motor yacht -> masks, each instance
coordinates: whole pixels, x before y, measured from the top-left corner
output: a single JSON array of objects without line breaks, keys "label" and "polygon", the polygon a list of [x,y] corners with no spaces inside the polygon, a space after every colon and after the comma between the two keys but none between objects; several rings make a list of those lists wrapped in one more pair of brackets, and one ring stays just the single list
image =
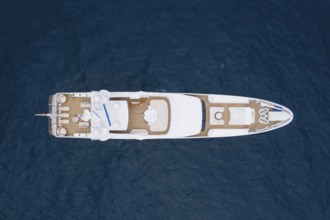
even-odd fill
[{"label": "motor yacht", "polygon": [[139,140],[150,139],[171,139],[194,138],[214,138],[257,134],[273,130],[289,124],[293,119],[293,114],[288,108],[275,103],[260,99],[245,97],[224,95],[185,93],[126,92],[111,92],[103,90],[88,92],[60,92],[49,97],[49,113],[37,114],[35,116],[49,116],[49,134],[59,138],[79,138],[104,141],[111,139],[135,139]]}]

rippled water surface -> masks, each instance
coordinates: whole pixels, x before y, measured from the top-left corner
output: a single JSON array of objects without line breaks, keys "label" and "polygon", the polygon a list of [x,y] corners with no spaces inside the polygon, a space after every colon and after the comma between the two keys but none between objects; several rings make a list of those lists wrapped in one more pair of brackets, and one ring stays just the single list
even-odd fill
[{"label": "rippled water surface", "polygon": [[[80,0],[35,1],[2,0],[0,6],[0,194],[0,219],[199,219],[330,219],[330,115],[329,83],[330,79],[330,1],[287,1],[283,0],[257,1],[238,0],[226,1],[207,0],[175,1],[142,0],[138,1],[102,1]],[[249,96],[273,101],[289,107],[295,114],[295,119],[289,126],[272,132],[253,136],[219,139],[197,140],[166,140],[138,141],[116,140],[103,142],[84,140],[64,140],[51,137],[47,132],[47,120],[34,117],[34,113],[48,111],[48,96],[56,92],[101,90],[116,91],[152,91],[210,93]]]}]

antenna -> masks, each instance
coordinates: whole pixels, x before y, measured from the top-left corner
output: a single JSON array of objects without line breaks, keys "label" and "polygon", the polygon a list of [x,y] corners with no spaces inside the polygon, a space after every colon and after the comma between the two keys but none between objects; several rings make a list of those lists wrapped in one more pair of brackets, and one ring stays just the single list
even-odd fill
[{"label": "antenna", "polygon": [[49,117],[52,115],[49,113],[37,113],[39,114],[35,114],[35,116],[40,117]]}]

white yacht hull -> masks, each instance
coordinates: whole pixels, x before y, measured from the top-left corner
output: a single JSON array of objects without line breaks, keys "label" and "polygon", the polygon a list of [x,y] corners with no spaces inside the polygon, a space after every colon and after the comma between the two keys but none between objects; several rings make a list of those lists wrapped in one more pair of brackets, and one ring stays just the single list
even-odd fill
[{"label": "white yacht hull", "polygon": [[281,105],[264,100],[246,97],[222,95],[186,93],[166,93],[140,92],[109,92],[105,90],[82,93],[57,93],[50,97],[50,112],[44,116],[49,116],[49,133],[55,137],[64,138],[82,138],[105,141],[111,139],[135,139],[139,140],[152,139],[210,138],[238,136],[255,134],[270,131],[285,126],[293,120],[293,113],[287,108]]}]

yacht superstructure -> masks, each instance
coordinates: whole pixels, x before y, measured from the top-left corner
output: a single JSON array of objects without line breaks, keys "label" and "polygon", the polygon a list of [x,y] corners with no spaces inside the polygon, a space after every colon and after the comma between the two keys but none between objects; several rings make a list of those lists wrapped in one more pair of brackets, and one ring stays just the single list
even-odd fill
[{"label": "yacht superstructure", "polygon": [[184,93],[123,92],[111,92],[102,90],[83,93],[57,93],[49,98],[49,114],[36,114],[36,116],[49,116],[49,133],[55,137],[66,138],[85,138],[104,141],[110,139],[136,139],[140,140],[147,139],[194,138],[207,138],[237,136],[260,133],[276,129],[285,126],[293,120],[293,114],[288,108],[268,101],[245,97],[222,95]]}]

